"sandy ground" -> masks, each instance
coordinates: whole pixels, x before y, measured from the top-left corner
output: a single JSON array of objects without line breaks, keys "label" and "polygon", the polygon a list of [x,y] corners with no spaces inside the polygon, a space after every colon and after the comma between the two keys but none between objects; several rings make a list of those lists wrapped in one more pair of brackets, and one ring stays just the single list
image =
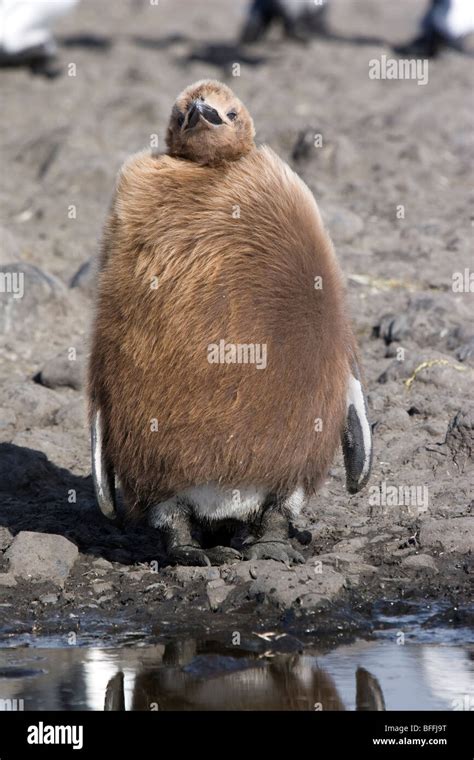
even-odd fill
[{"label": "sandy ground", "polygon": [[[25,274],[25,297],[0,293],[0,635],[14,641],[19,632],[94,635],[201,626],[268,626],[270,620],[290,627],[309,614],[312,630],[369,628],[376,610],[414,603],[433,605],[444,622],[465,622],[472,574],[473,523],[472,506],[474,404],[472,400],[474,349],[473,292],[453,292],[453,273],[472,268],[472,107],[468,100],[473,81],[471,61],[452,51],[429,64],[429,82],[370,80],[369,60],[390,54],[389,44],[412,37],[423,4],[409,1],[335,0],[330,13],[334,36],[302,45],[281,41],[277,32],[257,46],[240,50],[232,43],[244,13],[244,2],[164,0],[157,6],[123,0],[105,4],[86,0],[59,28],[64,75],[50,81],[21,70],[1,71],[2,111],[0,201],[0,269]],[[308,565],[290,569],[269,561],[212,569],[163,568],[159,540],[141,527],[125,534],[99,515],[93,499],[81,375],[92,313],[94,277],[85,265],[94,257],[117,170],[127,155],[149,145],[155,134],[163,147],[168,114],[176,94],[186,85],[205,76],[226,80],[250,108],[257,128],[257,141],[269,143],[304,179],[317,197],[347,279],[349,300],[364,362],[376,451],[371,486],[351,499],[346,493],[340,457],[295,532],[294,541],[313,539],[302,548]],[[392,496],[391,487],[417,489]],[[232,64],[240,63],[240,77],[232,77]],[[322,147],[313,147],[314,134],[322,135]]]}]

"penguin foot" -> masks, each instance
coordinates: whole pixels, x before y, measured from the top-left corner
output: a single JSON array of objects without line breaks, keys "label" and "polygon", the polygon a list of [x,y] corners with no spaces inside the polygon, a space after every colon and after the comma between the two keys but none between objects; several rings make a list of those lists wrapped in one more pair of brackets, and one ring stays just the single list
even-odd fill
[{"label": "penguin foot", "polygon": [[242,560],[242,554],[235,549],[228,546],[216,546],[205,550],[205,551],[213,566],[227,564],[234,564]]},{"label": "penguin foot", "polygon": [[291,544],[287,541],[268,540],[268,541],[262,539],[248,546],[244,551],[244,559],[251,560],[272,559],[288,565],[295,564],[305,564],[305,558],[291,546]]},{"label": "penguin foot", "polygon": [[168,561],[172,564],[191,566],[211,566],[211,561],[204,550],[194,545],[175,545],[168,550],[167,555]]}]

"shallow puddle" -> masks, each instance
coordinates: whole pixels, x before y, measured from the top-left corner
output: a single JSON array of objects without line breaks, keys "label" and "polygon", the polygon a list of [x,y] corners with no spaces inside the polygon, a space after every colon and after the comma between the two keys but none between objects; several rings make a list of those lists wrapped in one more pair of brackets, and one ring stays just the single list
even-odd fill
[{"label": "shallow puddle", "polygon": [[286,653],[264,652],[242,651],[241,647],[187,639],[154,646],[139,646],[115,648],[13,648],[0,650],[0,709],[53,710],[403,710],[474,709],[474,647],[471,643],[442,645],[434,635],[429,643],[398,640],[393,632],[371,641],[361,640],[326,653],[306,649],[304,654]]}]

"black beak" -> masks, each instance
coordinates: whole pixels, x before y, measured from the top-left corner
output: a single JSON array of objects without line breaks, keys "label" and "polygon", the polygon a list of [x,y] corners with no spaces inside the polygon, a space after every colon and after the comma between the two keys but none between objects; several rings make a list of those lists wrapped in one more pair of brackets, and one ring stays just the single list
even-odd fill
[{"label": "black beak", "polygon": [[224,123],[216,109],[211,107],[201,100],[194,100],[188,110],[188,117],[185,129],[193,128],[198,123],[200,116],[210,123],[216,125]]}]

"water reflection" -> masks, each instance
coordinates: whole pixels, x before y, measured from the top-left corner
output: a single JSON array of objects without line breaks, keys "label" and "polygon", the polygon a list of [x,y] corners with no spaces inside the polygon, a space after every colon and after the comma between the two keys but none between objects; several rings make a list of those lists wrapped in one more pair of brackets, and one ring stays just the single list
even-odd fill
[{"label": "water reflection", "polygon": [[[252,660],[221,655],[197,655],[192,642],[182,647],[171,646],[171,653],[166,648],[163,660],[168,666],[158,669],[145,669],[137,673],[128,682],[122,670],[108,681],[105,699],[105,710],[198,710],[205,711],[228,710],[273,710],[277,711],[344,710],[345,706],[332,678],[311,656],[277,655],[272,658]],[[383,695],[377,679],[363,668],[359,668],[356,675],[357,689],[357,710],[385,710]]]},{"label": "water reflection", "polygon": [[455,705],[455,699],[471,700],[474,707],[474,670],[469,651],[458,647],[414,645],[402,647],[386,642],[359,642],[323,655],[286,653],[261,654],[232,647],[217,647],[216,643],[185,640],[156,646],[115,649],[0,649],[0,709],[51,710],[70,710],[81,709],[114,711],[221,710],[363,710],[378,711],[389,709],[467,709]]}]

